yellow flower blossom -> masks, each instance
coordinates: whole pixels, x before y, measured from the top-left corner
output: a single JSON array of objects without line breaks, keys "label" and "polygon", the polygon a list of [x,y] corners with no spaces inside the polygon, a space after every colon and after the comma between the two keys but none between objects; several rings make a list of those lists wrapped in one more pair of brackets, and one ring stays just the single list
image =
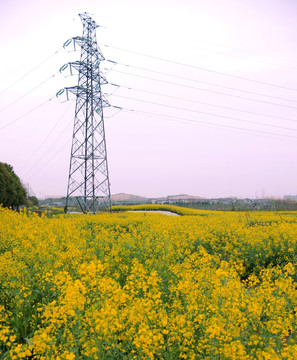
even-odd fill
[{"label": "yellow flower blossom", "polygon": [[297,358],[297,272],[297,212],[254,212],[247,215],[235,212],[217,212],[169,207],[183,216],[169,217],[161,214],[125,213],[82,215],[36,216],[25,211],[18,213],[0,207],[0,355],[5,354],[5,359],[57,359],[61,360],[88,359],[230,359],[285,359],[292,360]]}]

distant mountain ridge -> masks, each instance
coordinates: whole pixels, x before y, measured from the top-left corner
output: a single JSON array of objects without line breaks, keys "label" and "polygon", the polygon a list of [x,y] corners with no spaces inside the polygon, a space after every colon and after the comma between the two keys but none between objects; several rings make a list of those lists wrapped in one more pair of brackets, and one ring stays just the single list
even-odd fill
[{"label": "distant mountain ridge", "polygon": [[[172,195],[161,197],[148,197],[131,194],[123,193],[119,193],[111,195],[111,201],[117,203],[115,202],[132,203],[140,203],[155,202],[153,201],[160,202],[168,202],[172,201],[173,202],[184,201],[188,202],[193,201],[198,201],[203,198],[198,196],[194,196],[186,194]],[[40,200],[42,204],[43,203],[52,203],[62,205],[66,203],[66,197],[54,196],[48,196],[44,199]]]},{"label": "distant mountain ridge", "polygon": [[133,202],[141,202],[150,200],[148,198],[136,195],[123,193],[119,193],[117,194],[111,195],[111,200],[113,201],[117,201],[121,202],[122,201],[126,202],[130,201]]},{"label": "distant mountain ridge", "polygon": [[197,200],[202,199],[202,197],[189,195],[188,194],[170,195],[162,197],[146,197],[130,194],[123,193],[119,193],[117,194],[111,195],[111,200],[117,202],[142,202],[154,200],[165,201],[178,201],[193,200]]},{"label": "distant mountain ridge", "polygon": [[190,199],[197,200],[202,199],[202,197],[189,195],[187,194],[182,194],[178,195],[171,195],[167,196],[167,199],[170,200],[178,201],[179,200],[192,200]]}]

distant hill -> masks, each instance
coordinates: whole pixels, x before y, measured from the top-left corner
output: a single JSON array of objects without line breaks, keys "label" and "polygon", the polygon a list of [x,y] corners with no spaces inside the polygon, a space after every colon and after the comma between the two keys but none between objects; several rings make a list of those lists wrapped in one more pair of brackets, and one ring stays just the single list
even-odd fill
[{"label": "distant hill", "polygon": [[189,195],[187,194],[181,194],[179,195],[170,195],[166,198],[170,201],[183,201],[188,200],[186,201],[193,200],[197,200],[202,199],[202,197]]},{"label": "distant hill", "polygon": [[135,195],[123,193],[121,193],[117,194],[111,195],[111,200],[117,202],[146,202],[150,200],[148,198]]},{"label": "distant hill", "polygon": [[172,195],[167,196],[163,197],[154,198],[150,198],[134,195],[133,194],[119,193],[120,194],[111,195],[111,200],[117,202],[148,202],[152,200],[159,201],[197,201],[203,198],[201,198],[201,197],[189,195],[188,194]]},{"label": "distant hill", "polygon": [[[145,203],[153,201],[162,202],[172,201],[173,202],[185,202],[200,201],[201,197],[184,194],[164,196],[164,197],[149,198],[147,197],[124,193],[120,193],[111,195],[111,202],[136,203]],[[47,204],[66,205],[66,197],[51,196],[44,199],[40,200],[41,204]]]}]

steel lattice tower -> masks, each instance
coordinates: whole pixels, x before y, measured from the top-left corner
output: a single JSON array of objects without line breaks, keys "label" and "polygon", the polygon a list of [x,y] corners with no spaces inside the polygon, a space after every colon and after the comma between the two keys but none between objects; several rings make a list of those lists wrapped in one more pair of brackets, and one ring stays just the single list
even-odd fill
[{"label": "steel lattice tower", "polygon": [[103,108],[109,105],[102,95],[101,86],[107,82],[100,72],[100,63],[105,59],[97,46],[96,35],[96,29],[98,26],[87,13],[78,14],[83,24],[83,33],[81,37],[75,37],[65,42],[64,47],[68,47],[72,43],[75,49],[78,44],[81,49],[80,61],[65,64],[59,71],[70,70],[71,75],[75,70],[78,71],[78,85],[74,87],[69,87],[59,91],[56,95],[60,95],[65,92],[68,100],[70,93],[74,94],[76,98],[75,114],[69,171],[66,205],[65,212],[67,212],[68,208],[78,202],[82,211],[87,212],[95,213],[99,210],[111,210],[110,186],[107,159],[106,145],[103,112]]}]

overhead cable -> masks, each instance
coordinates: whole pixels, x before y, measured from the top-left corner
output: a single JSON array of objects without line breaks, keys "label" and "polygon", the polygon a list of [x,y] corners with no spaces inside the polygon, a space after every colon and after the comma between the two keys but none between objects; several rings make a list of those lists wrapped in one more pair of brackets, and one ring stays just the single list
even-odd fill
[{"label": "overhead cable", "polygon": [[196,110],[185,108],[180,107],[156,102],[140,99],[119,95],[114,95],[114,96],[145,103],[161,106],[174,109],[179,110],[197,113],[205,115],[217,117],[232,120],[249,123],[257,125],[271,127],[280,129],[284,130],[297,131],[297,129],[274,125],[270,124],[262,123],[254,121],[241,119],[229,116],[226,116],[218,114],[212,113]]},{"label": "overhead cable", "polygon": [[259,100],[245,97],[237,95],[234,95],[226,93],[213,90],[206,89],[177,83],[170,81],[159,79],[153,78],[146,76],[137,74],[129,73],[117,70],[112,70],[123,74],[130,75],[136,77],[144,78],[149,80],[156,81],[172,85],[188,88],[196,90],[208,92],[222,95],[249,101],[257,102],[277,106],[293,109],[297,110],[297,107],[296,107],[289,105],[280,104],[263,100]]},{"label": "overhead cable", "polygon": [[64,48],[62,47],[56,51],[51,55],[40,63],[35,67],[21,77],[10,85],[1,91],[0,90],[0,95],[18,83],[29,75],[44,64],[45,63],[59,52],[59,51]]},{"label": "overhead cable", "polygon": [[226,110],[230,110],[245,113],[260,116],[271,118],[288,121],[295,122],[297,122],[297,120],[292,119],[284,117],[277,116],[254,112],[246,110],[243,110],[236,108],[204,102],[198,100],[194,100],[187,98],[179,97],[166,94],[153,91],[146,90],[137,88],[114,84],[115,83],[109,83],[109,85],[115,86],[118,88],[112,93],[107,95],[112,95],[120,88],[122,88],[133,91],[137,91],[154,95],[162,96],[168,98],[192,103],[205,105],[213,107],[221,108]]},{"label": "overhead cable", "polygon": [[[236,130],[242,132],[251,134],[268,136],[270,139],[272,135],[277,138],[281,137],[283,141],[284,140],[293,142],[297,142],[297,136],[293,136],[281,134],[258,130],[243,128],[229,125],[213,123],[199,120],[196,120],[168,115],[157,113],[150,112],[139,110],[117,106],[112,106],[123,111],[128,112],[136,113],[153,116],[154,117],[159,117],[178,122],[191,123],[208,127],[213,127],[227,129]],[[295,138],[296,140],[290,140]]]},{"label": "overhead cable", "polygon": [[260,84],[293,91],[297,91],[297,89],[276,84],[248,78],[223,72],[218,71],[201,67],[195,65],[187,64],[180,62],[163,58],[131,50],[124,49],[120,47],[113,46],[105,44],[99,44],[106,47],[138,55],[146,57],[165,62],[171,63],[173,64],[204,71],[212,73],[229,77],[247,81]]},{"label": "overhead cable", "polygon": [[0,126],[0,130],[1,130],[7,127],[20,120],[26,116],[30,114],[36,110],[37,109],[41,107],[55,98],[56,97],[53,97],[49,99],[38,105],[29,111],[22,115],[18,117],[12,121],[5,125],[1,127]]},{"label": "overhead cable", "polygon": [[[45,154],[48,154],[50,149],[51,149],[55,148],[58,139],[64,134],[66,130],[71,127],[72,123],[71,121],[70,123],[66,124],[66,125],[61,132],[52,142],[44,152],[45,153],[41,155],[25,173],[23,176],[25,176],[33,170],[40,162],[44,160],[45,156]],[[54,154],[50,159],[50,160],[55,157],[56,154],[70,142],[71,138],[69,138],[69,140],[56,152]],[[45,165],[37,171],[32,175],[28,178],[30,178],[42,169]]]},{"label": "overhead cable", "polygon": [[[73,104],[69,103],[65,110],[60,117],[58,117],[57,121],[56,121],[51,129],[46,135],[40,142],[40,143],[35,149],[33,152],[33,154],[39,154],[40,152],[40,148],[44,145],[46,141],[50,136],[56,128],[61,121],[65,115],[69,110],[72,105]],[[23,161],[22,168],[22,169],[27,166],[28,162],[29,164],[31,159],[32,160],[33,155],[32,155],[25,161]],[[55,141],[55,143],[57,139],[56,137]],[[64,130],[61,132],[64,133]]]},{"label": "overhead cable", "polygon": [[16,103],[20,100],[24,98],[24,97],[28,95],[35,90],[44,84],[55,76],[56,76],[58,72],[43,81],[33,88],[20,97],[15,100],[7,105],[1,109],[0,108],[0,112],[4,111],[5,110]]},{"label": "overhead cable", "polygon": [[[246,53],[250,55],[257,56],[264,56],[275,60],[279,60],[293,63],[295,64],[294,60],[277,56],[273,56],[241,48],[239,48],[225,44],[217,43],[211,41],[207,41],[191,37],[174,34],[167,31],[154,31],[154,29],[149,28],[142,26],[138,24],[137,25],[130,22],[126,22],[122,20],[116,19],[116,22],[121,22],[131,27],[137,28],[139,31],[139,27],[150,31],[150,34],[153,30],[159,37],[161,33],[161,35],[173,38],[179,38],[185,40],[195,41],[195,43],[199,42],[200,43],[218,47],[223,48],[234,51],[234,50],[241,53]],[[192,45],[189,47],[196,49],[213,52],[214,50],[202,49]],[[102,27],[110,31],[119,32],[119,30],[115,30],[111,27],[107,26]],[[241,56],[228,53],[227,55],[233,57],[243,57]],[[132,33],[128,31],[121,26],[120,32],[124,31]],[[265,62],[267,61],[257,59],[252,61],[261,62]],[[113,20],[115,19],[103,16],[103,17],[108,19]],[[293,68],[291,65],[289,68]],[[135,34],[135,31],[132,32]],[[216,52],[220,53],[219,51]],[[270,64],[272,63],[267,62]],[[287,67],[289,66],[284,66]]]},{"label": "overhead cable", "polygon": [[119,62],[116,62],[112,60],[106,60],[106,61],[116,65],[119,65],[131,68],[133,68],[153,73],[165,76],[168,76],[187,81],[209,85],[222,88],[224,89],[228,89],[240,92],[249,94],[262,96],[273,99],[285,101],[293,102],[297,103],[297,100],[290,99],[279,97],[251,91],[236,88],[222,85],[216,84],[209,82],[204,81],[177,75],[163,72],[154,70],[148,68],[132,65],[127,64]]}]

